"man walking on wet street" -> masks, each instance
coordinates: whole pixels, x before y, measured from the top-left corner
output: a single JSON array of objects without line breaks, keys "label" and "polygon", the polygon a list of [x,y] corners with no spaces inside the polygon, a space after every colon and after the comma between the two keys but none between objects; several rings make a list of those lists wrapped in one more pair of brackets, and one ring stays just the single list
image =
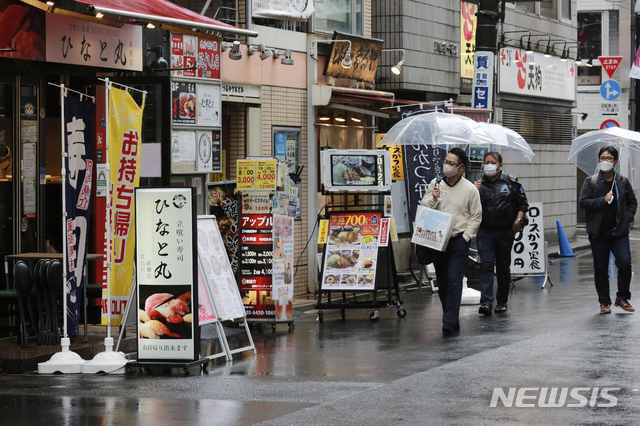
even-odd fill
[{"label": "man walking on wet street", "polygon": [[633,220],[637,207],[637,200],[629,180],[625,177],[615,172],[614,168],[618,163],[618,151],[614,146],[601,148],[598,156],[599,172],[595,175],[587,177],[580,192],[579,205],[587,212],[587,223],[586,227],[593,255],[595,284],[600,304],[600,314],[606,314],[611,313],[611,301],[609,291],[609,280],[608,269],[610,253],[615,257],[615,264],[618,270],[618,289],[614,305],[628,312],[633,312],[635,308],[628,302],[631,297],[630,284],[632,272],[629,233],[629,225]]},{"label": "man walking on wet street", "polygon": [[492,314],[493,300],[494,267],[497,280],[496,306],[495,313],[506,313],[511,280],[510,268],[511,262],[511,254],[515,233],[522,230],[525,214],[528,210],[528,202],[523,188],[515,176],[508,175],[502,171],[502,155],[497,152],[489,152],[484,157],[484,175],[481,180],[476,181],[475,185],[479,190],[483,210],[482,221],[476,237],[477,246],[481,261],[481,273],[480,277],[481,295],[479,313],[487,316]]}]

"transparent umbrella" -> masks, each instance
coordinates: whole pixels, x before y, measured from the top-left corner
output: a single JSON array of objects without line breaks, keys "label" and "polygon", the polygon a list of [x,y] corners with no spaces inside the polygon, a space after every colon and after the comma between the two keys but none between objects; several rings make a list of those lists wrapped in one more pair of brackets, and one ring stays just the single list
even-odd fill
[{"label": "transparent umbrella", "polygon": [[491,143],[492,139],[482,128],[479,123],[467,117],[450,113],[432,112],[409,117],[395,124],[380,141],[379,145],[415,145],[440,146],[449,149],[455,146],[463,148],[467,146],[478,146]]},{"label": "transparent umbrella", "polygon": [[530,162],[535,154],[526,141],[520,134],[510,129],[497,124],[480,122],[479,125],[492,139],[490,146],[490,150],[499,152],[503,158],[503,162],[507,164],[512,163]]},{"label": "transparent umbrella", "polygon": [[637,172],[636,168],[640,161],[640,133],[634,131],[622,129],[618,127],[610,128],[588,132],[573,140],[568,160],[570,161],[586,173],[590,175],[595,174],[598,170],[598,154],[601,148],[609,146],[613,146],[618,150],[619,156],[619,164],[616,171],[628,177],[634,188],[638,188],[640,184],[640,177]]}]

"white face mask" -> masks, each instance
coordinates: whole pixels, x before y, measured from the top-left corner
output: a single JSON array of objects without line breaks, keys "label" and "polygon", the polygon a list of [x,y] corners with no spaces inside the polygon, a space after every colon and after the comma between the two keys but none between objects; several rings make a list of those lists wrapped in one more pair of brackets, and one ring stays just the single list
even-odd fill
[{"label": "white face mask", "polygon": [[599,164],[600,169],[601,171],[606,173],[611,171],[614,167],[614,163],[607,161],[601,161]]},{"label": "white face mask", "polygon": [[443,168],[443,172],[446,177],[453,177],[459,173],[459,168],[457,167],[452,166],[448,164],[444,164]]},{"label": "white face mask", "polygon": [[484,174],[489,177],[493,177],[497,175],[498,173],[498,166],[494,164],[485,164],[484,167]]}]

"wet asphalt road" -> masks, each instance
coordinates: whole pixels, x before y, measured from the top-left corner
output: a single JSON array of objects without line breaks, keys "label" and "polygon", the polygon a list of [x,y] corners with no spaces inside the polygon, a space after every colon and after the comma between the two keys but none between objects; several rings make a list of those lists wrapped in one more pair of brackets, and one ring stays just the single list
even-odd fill
[{"label": "wet asphalt road", "polygon": [[[349,310],[344,322],[338,310],[325,310],[325,323],[317,323],[315,312],[298,313],[293,332],[280,324],[273,334],[270,326],[251,327],[259,355],[237,354],[232,363],[216,362],[205,375],[193,368],[191,376],[182,376],[182,370],[137,372],[123,376],[90,376],[86,375],[46,376],[34,374],[0,377],[0,425],[245,425],[259,423],[269,425],[512,424],[640,424],[640,311],[634,316],[614,307],[612,315],[600,315],[592,275],[592,259],[589,251],[581,251],[578,258],[554,259],[548,269],[555,286],[541,289],[542,279],[528,277],[517,282],[505,314],[482,317],[477,314],[478,305],[461,307],[461,331],[453,337],[442,337],[439,298],[428,289],[401,294],[408,316],[399,320],[394,309],[382,309],[379,322],[369,321],[370,310]],[[558,397],[566,387],[567,397],[560,407],[540,407],[540,388],[547,388],[547,397],[556,387]],[[514,394],[512,407],[497,399],[497,407],[490,407],[494,388],[500,388],[508,397],[511,387]],[[640,238],[632,239],[632,258],[640,263]],[[640,292],[640,274],[632,280],[631,292]]]}]

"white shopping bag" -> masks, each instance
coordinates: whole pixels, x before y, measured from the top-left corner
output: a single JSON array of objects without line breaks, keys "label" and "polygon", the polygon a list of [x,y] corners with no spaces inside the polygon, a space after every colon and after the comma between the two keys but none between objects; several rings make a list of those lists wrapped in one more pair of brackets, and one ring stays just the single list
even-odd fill
[{"label": "white shopping bag", "polygon": [[445,251],[448,243],[456,215],[435,210],[419,205],[417,208],[413,234],[410,242],[440,251]]}]

